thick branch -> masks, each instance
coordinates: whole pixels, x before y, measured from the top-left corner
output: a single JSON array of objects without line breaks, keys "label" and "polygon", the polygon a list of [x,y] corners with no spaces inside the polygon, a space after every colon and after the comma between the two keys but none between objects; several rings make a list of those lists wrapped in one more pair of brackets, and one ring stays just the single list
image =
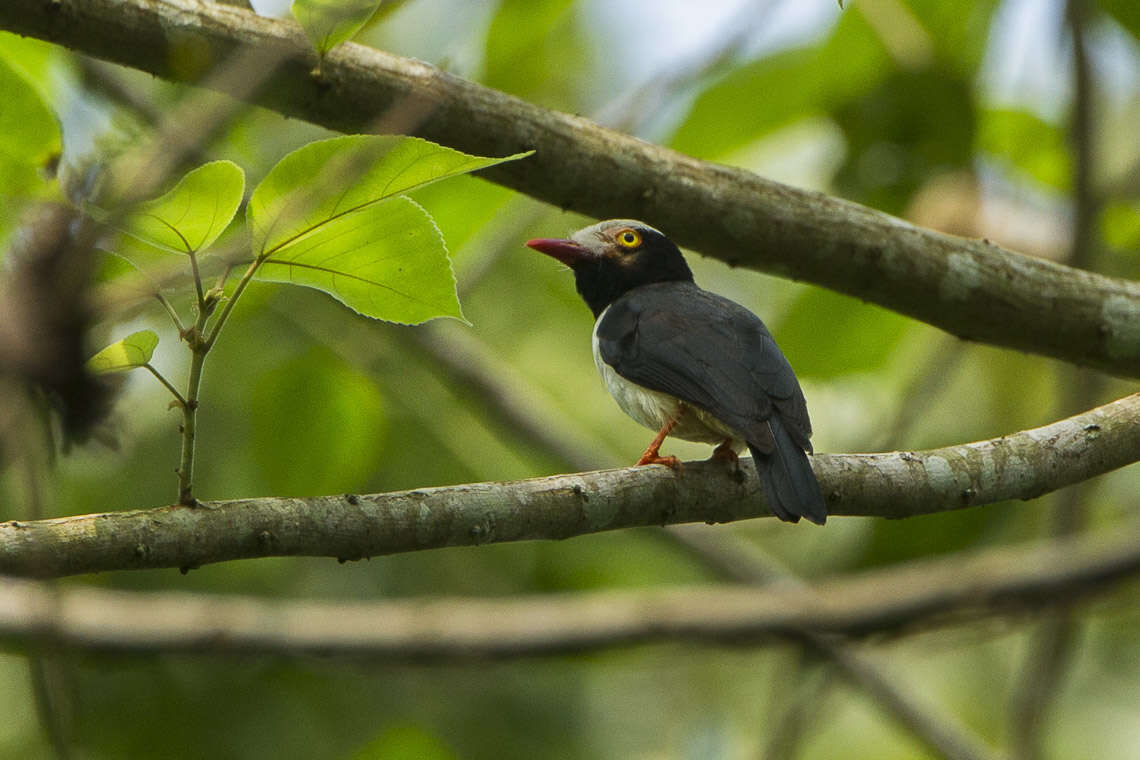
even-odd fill
[{"label": "thick branch", "polygon": [[187,651],[354,655],[392,658],[478,658],[563,653],[653,641],[674,640],[737,644],[810,631],[817,634],[853,636],[969,620],[1048,606],[1112,588],[1112,582],[1140,572],[1140,532],[1134,525],[1096,538],[1067,539],[1040,547],[1003,548],[968,557],[948,558],[823,582],[806,590],[781,586],[767,588],[705,587],[681,590],[613,591],[495,600],[415,600],[369,603],[287,602],[175,593],[138,593],[85,588],[58,589],[38,582],[7,579],[0,586],[0,638],[105,650],[182,652]]},{"label": "thick branch", "polygon": [[[206,502],[195,508],[181,506],[0,524],[0,574],[47,577],[121,569],[184,567],[242,558],[301,555],[351,559],[432,548],[535,539],[558,539],[628,527],[695,522],[724,522],[769,514],[752,465],[746,459],[736,472],[718,462],[690,462],[679,475],[664,467],[629,468],[507,482],[480,483],[360,496],[352,495],[306,498],[268,498]],[[833,515],[864,515],[900,518],[1016,499],[1028,499],[1140,460],[1140,394],[1135,394],[1060,422],[988,441],[919,452],[853,455],[816,455],[812,462]]]},{"label": "thick branch", "polygon": [[636,216],[661,227],[681,243],[729,263],[810,281],[913,316],[961,337],[1043,354],[1125,375],[1140,376],[1140,286],[1005,251],[985,241],[964,239],[928,231],[856,204],[770,182],[746,171],[703,162],[598,126],[582,118],[551,111],[445,73],[427,64],[349,43],[331,52],[315,75],[316,58],[292,22],[264,19],[232,7],[184,0],[6,0],[0,4],[0,26],[177,81],[195,81],[191,75],[252,46],[285,60],[272,78],[249,98],[260,105],[344,132],[370,131],[394,105],[416,101],[426,108],[417,133],[456,148],[486,155],[503,155],[534,148],[535,157],[486,170],[486,177],[558,206],[601,217]]}]

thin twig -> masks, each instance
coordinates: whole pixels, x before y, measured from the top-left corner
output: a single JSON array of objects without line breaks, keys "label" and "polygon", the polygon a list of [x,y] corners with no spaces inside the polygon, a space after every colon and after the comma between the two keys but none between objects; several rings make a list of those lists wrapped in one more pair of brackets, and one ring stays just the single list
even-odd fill
[{"label": "thin twig", "polygon": [[153,294],[164,308],[180,335],[184,334],[185,330],[184,326],[179,316],[170,301],[161,292],[157,291]]},{"label": "thin twig", "polygon": [[186,399],[182,395],[155,367],[148,362],[142,366],[150,372],[175,398],[181,407],[185,407],[187,403]]}]

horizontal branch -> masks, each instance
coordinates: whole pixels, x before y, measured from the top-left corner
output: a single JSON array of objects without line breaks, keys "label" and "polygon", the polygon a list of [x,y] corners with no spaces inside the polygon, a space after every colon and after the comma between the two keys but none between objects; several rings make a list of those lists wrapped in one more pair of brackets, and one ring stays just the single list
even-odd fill
[{"label": "horizontal branch", "polygon": [[[0,524],[0,574],[47,577],[123,569],[189,567],[235,559],[274,556],[329,556],[347,560],[432,548],[537,539],[558,539],[629,527],[696,522],[723,522],[770,515],[753,467],[747,458],[737,470],[715,461],[687,463],[679,474],[660,466],[618,469],[506,482],[489,482],[376,494],[297,498],[261,498],[206,502],[197,507],[179,506]],[[1140,460],[1140,394],[1135,394],[1050,425],[987,441],[918,452],[814,456],[811,460],[832,514],[902,518],[1016,499],[1028,499]]]},{"label": "horizontal branch", "polygon": [[1140,526],[1133,525],[1093,538],[1068,539],[1043,546],[994,549],[975,555],[940,559],[823,582],[807,588],[706,587],[675,590],[610,591],[504,599],[430,599],[370,603],[288,602],[183,593],[138,593],[89,588],[61,588],[34,581],[6,579],[0,585],[0,640],[53,642],[84,649],[165,652],[242,652],[343,655],[406,659],[433,658],[460,659],[564,653],[655,641],[681,640],[733,644],[804,634],[856,636],[965,621],[1055,605],[1112,588],[1113,582],[1140,572]]},{"label": "horizontal branch", "polygon": [[484,155],[505,155],[536,148],[536,156],[486,170],[486,177],[549,203],[597,217],[639,217],[665,230],[679,242],[728,263],[813,282],[920,319],[960,337],[1042,354],[1124,375],[1140,376],[1140,283],[1114,279],[1013,253],[987,242],[936,233],[853,203],[769,181],[747,171],[697,160],[596,125],[583,118],[551,111],[440,71],[430,65],[350,43],[333,50],[315,74],[315,56],[295,23],[263,18],[229,6],[185,0],[5,0],[0,5],[0,26],[177,81],[186,81],[242,50],[255,48],[284,62],[256,93],[230,93],[284,114],[345,132],[371,131],[393,107],[418,103],[418,134],[456,148]]}]

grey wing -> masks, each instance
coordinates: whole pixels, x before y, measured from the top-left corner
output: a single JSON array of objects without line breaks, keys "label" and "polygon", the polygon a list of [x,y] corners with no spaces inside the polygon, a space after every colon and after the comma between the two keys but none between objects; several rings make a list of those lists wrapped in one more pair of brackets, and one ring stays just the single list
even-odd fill
[{"label": "grey wing", "polygon": [[811,429],[804,398],[791,367],[760,319],[742,306],[685,282],[639,287],[615,301],[604,314],[597,332],[601,356],[619,375],[642,386],[670,394],[708,412],[742,434],[760,450],[768,454],[776,447],[767,421],[776,411],[794,442],[810,452]]}]

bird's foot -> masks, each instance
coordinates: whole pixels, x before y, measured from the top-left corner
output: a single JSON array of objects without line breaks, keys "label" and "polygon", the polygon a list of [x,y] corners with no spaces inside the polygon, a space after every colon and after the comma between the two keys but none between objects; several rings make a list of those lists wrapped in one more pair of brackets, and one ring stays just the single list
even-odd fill
[{"label": "bird's foot", "polygon": [[733,447],[731,440],[727,440],[716,447],[709,461],[722,461],[734,465],[738,465],[739,456]]},{"label": "bird's foot", "polygon": [[659,449],[667,436],[675,426],[683,410],[677,416],[668,420],[662,427],[654,439],[641,456],[636,465],[641,466],[651,464],[663,464],[676,471],[680,471],[682,462],[675,456],[662,457],[659,453]]},{"label": "bird's foot", "polygon": [[675,456],[660,456],[656,451],[652,451],[647,450],[641,457],[636,464],[636,466],[641,466],[653,464],[659,464],[664,465],[675,471],[679,472],[682,468],[682,462]]}]

